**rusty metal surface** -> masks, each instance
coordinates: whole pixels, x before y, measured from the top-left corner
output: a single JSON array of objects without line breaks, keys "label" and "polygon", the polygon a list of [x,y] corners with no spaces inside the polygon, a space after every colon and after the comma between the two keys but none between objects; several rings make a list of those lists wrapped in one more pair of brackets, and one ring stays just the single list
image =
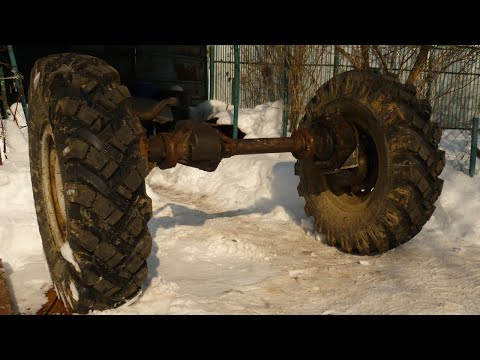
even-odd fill
[{"label": "rusty metal surface", "polygon": [[[335,147],[330,132],[326,131],[312,135],[303,130],[296,131],[290,138],[267,138],[234,140],[226,136],[210,124],[191,120],[186,120],[177,123],[175,131],[171,133],[159,133],[149,139],[149,161],[158,162],[160,168],[164,169],[173,167],[178,163],[208,171],[214,171],[222,159],[237,155],[268,153],[276,153],[291,152],[296,158],[307,159],[316,156],[320,159],[328,160],[327,164],[330,170],[340,167],[356,147],[355,138],[352,144],[346,141],[337,143]],[[338,161],[329,161],[333,158]],[[341,136],[337,132],[336,137]]]},{"label": "rusty metal surface", "polygon": [[[218,166],[222,158],[238,155],[264,153],[274,153],[291,152],[298,158],[309,158],[313,156],[314,152],[313,138],[304,131],[298,131],[290,138],[271,138],[235,140],[225,135],[213,125],[206,123],[190,120],[177,122],[175,131],[167,133],[160,133],[149,138],[148,144],[149,148],[149,161],[158,163],[159,167],[163,169],[174,167],[178,163],[208,171],[214,171]],[[327,149],[329,142],[322,143],[322,138],[318,136],[316,149]]]},{"label": "rusty metal surface", "polygon": [[[348,122],[343,120],[342,115],[328,116],[310,129],[311,135],[314,139],[315,155],[315,164],[319,172],[325,174],[339,171],[342,166],[353,153],[357,146],[357,134],[354,126]],[[318,147],[318,145],[326,143],[327,135],[331,138],[328,140],[329,144],[328,148]]]},{"label": "rusty metal surface", "polygon": [[37,311],[36,315],[71,315],[72,313],[68,310],[67,310],[62,301],[58,298],[56,293],[53,287],[46,292],[47,302]]},{"label": "rusty metal surface", "polygon": [[147,134],[145,128],[141,135],[139,147],[140,153],[144,158],[148,159],[148,155],[149,150]]},{"label": "rusty metal surface", "polygon": [[0,258],[0,315],[12,315],[13,313],[13,307],[12,307],[10,295],[7,282],[6,280],[6,276],[5,271],[3,267],[2,261]]},{"label": "rusty metal surface", "polygon": [[132,111],[134,115],[139,117],[141,121],[154,121],[162,123],[173,121],[173,116],[170,107],[175,106],[179,106],[179,99],[174,97],[168,98],[158,102],[153,100],[133,97],[129,98]]},{"label": "rusty metal surface", "polygon": [[[177,124],[176,128],[185,131],[185,130],[189,131],[188,147],[183,147],[188,149],[188,160],[191,160],[195,162],[210,161],[219,162],[222,157],[222,146],[220,134],[213,128],[209,125],[201,122],[188,120],[186,121],[182,121]],[[182,160],[186,158],[185,155]]]},{"label": "rusty metal surface", "polygon": [[148,158],[149,162],[156,162],[161,169],[165,169],[175,167],[178,162],[178,157],[175,148],[176,139],[174,133],[160,133],[153,136],[148,139]]},{"label": "rusty metal surface", "polygon": [[263,138],[251,139],[235,140],[229,139],[224,141],[223,146],[223,157],[229,157],[237,155],[271,153],[280,153],[284,152],[301,153],[304,148],[305,148],[304,139],[299,137],[293,137],[289,138]]},{"label": "rusty metal surface", "polygon": [[318,169],[324,173],[330,173],[339,171],[349,158],[354,159],[348,164],[348,168],[354,168],[359,166],[357,144],[357,133],[354,126],[345,121],[336,118],[332,125],[309,131],[300,129],[293,133],[290,138],[233,139],[227,136],[213,124],[191,120],[177,121],[174,132],[163,132],[150,137],[148,141],[148,158],[150,162],[156,162],[161,169],[173,168],[179,163],[211,172],[217,168],[222,158],[226,158],[237,155],[290,152],[298,159],[313,159]]},{"label": "rusty metal surface", "polygon": [[222,158],[222,153],[221,134],[208,124],[191,120],[185,120],[177,122],[175,131],[168,133],[160,133],[149,138],[149,161],[153,162],[157,162],[159,167],[163,169],[174,167],[179,163],[207,171],[215,171]]}]

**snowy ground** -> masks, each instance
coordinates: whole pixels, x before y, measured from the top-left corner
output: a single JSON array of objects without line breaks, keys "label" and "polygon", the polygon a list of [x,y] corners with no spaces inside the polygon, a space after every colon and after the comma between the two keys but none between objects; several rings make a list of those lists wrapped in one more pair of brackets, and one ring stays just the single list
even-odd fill
[{"label": "snowy ground", "polygon": [[[480,221],[477,216],[480,211],[480,176],[471,178],[447,165],[442,176],[445,180],[443,193],[437,203],[437,210],[421,232],[407,244],[380,256],[366,257],[347,255],[323,244],[321,235],[312,233],[312,221],[303,214],[303,201],[296,193],[298,179],[293,173],[294,157],[285,154],[236,157],[224,160],[216,173],[208,173],[179,165],[174,169],[163,171],[156,169],[147,177],[147,190],[153,200],[154,216],[148,224],[154,240],[152,253],[148,261],[150,270],[144,291],[134,303],[104,313],[113,314],[480,314]],[[0,257],[4,262],[19,313],[32,314],[45,302],[44,293],[51,285],[37,227],[31,190],[25,129],[20,129],[11,121],[5,121],[9,143],[8,159],[0,168]],[[281,105],[273,103],[246,110],[240,109],[240,127],[249,137],[276,136],[280,127]],[[224,124],[230,121],[232,107],[225,111],[224,104],[216,102],[195,110],[199,117],[214,111]]]}]

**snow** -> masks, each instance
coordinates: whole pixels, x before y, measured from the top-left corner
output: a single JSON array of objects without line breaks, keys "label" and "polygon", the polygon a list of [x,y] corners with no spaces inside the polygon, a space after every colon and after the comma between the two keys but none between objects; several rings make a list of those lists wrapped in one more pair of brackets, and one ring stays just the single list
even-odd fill
[{"label": "snow", "polygon": [[64,148],[62,152],[63,154],[63,156],[65,156],[69,153],[70,153],[71,150],[69,146],[68,146]]},{"label": "snow", "polygon": [[206,101],[194,107],[190,107],[190,115],[193,119],[201,121],[203,120],[207,120],[220,112],[229,110],[233,111],[234,107],[221,101],[215,100],[209,100],[211,101]]},{"label": "snow", "polygon": [[69,286],[73,299],[77,301],[79,300],[79,294],[77,289],[74,283],[75,282],[70,282],[70,286]]},{"label": "snow", "polygon": [[39,72],[37,72],[34,79],[33,86],[34,84],[34,89],[36,90],[38,85],[41,73]]},{"label": "snow", "polygon": [[[445,180],[443,192],[436,204],[437,210],[419,234],[405,245],[379,256],[363,257],[345,254],[325,245],[325,235],[315,233],[312,219],[303,213],[304,200],[297,196],[298,179],[293,170],[295,160],[290,154],[238,156],[223,160],[216,172],[210,173],[180,165],[173,169],[165,170],[154,169],[147,178],[147,192],[153,203],[153,217],[148,225],[153,238],[152,253],[148,260],[149,272],[142,293],[127,304],[115,309],[93,314],[480,314],[480,222],[477,217],[480,210],[480,176],[470,177],[452,168],[449,161],[441,177]],[[8,159],[0,168],[0,255],[6,265],[7,275],[12,286],[18,313],[34,313],[46,300],[43,293],[51,286],[38,232],[29,176],[26,134],[11,121],[7,121]],[[239,109],[239,126],[249,137],[278,136],[281,128],[281,103],[270,103],[258,106],[254,109]],[[233,106],[212,100],[192,109],[193,118],[200,119],[218,116],[221,123],[232,123]],[[442,143],[449,152],[455,145]]]},{"label": "snow", "polygon": [[60,250],[61,253],[63,258],[71,264],[73,265],[77,272],[81,273],[81,270],[78,264],[75,260],[74,257],[73,252],[68,242],[65,242],[62,246]]},{"label": "snow", "polygon": [[7,158],[0,167],[0,258],[2,258],[15,302],[16,310],[25,313],[35,313],[46,300],[44,293],[52,285],[43,250],[35,212],[31,183],[28,153],[27,128],[20,129],[11,118],[2,122],[5,127],[7,139]]}]

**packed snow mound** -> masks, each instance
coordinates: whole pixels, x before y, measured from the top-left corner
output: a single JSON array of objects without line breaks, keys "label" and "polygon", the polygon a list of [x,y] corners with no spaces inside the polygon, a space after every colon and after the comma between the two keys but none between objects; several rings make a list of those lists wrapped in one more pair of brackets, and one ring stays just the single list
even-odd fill
[{"label": "packed snow mound", "polygon": [[[9,153],[28,153],[28,133],[27,128],[19,128],[15,122],[11,120],[3,120],[3,124],[5,132],[6,144],[6,153],[8,158]],[[2,152],[3,150],[3,142],[2,144]]]},{"label": "packed snow mound", "polygon": [[213,115],[223,111],[232,110],[233,112],[234,106],[217,100],[209,100],[205,101],[198,105],[190,108],[190,117],[195,120],[200,121],[205,121],[213,117]]},{"label": "packed snow mound", "polygon": [[0,154],[2,161],[5,161],[10,152],[17,153],[24,153],[28,152],[28,134],[25,117],[21,103],[15,103],[10,106],[8,119],[3,119],[2,122],[6,144],[6,153],[4,150],[2,133],[0,133]]},{"label": "packed snow mound", "polygon": [[440,177],[444,180],[444,187],[441,195],[436,203],[436,209],[430,221],[425,225],[425,229],[434,229],[439,234],[447,234],[453,238],[473,244],[480,245],[480,222],[478,210],[480,210],[480,176],[470,177],[460,171],[452,169],[448,163]]},{"label": "packed snow mound", "polygon": [[[247,134],[244,138],[262,138],[277,137],[281,136],[282,130],[283,103],[279,101],[259,105],[252,109],[239,109],[238,126],[240,130]],[[228,125],[233,124],[234,107],[230,105],[217,100],[210,100],[202,103],[197,106],[190,109],[190,114],[193,119],[200,121],[218,117],[217,124]]]}]

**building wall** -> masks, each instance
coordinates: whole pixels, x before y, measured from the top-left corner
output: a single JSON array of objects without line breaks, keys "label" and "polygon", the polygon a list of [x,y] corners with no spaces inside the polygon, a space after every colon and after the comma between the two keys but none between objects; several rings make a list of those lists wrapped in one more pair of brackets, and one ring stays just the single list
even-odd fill
[{"label": "building wall", "polygon": [[102,58],[119,71],[122,83],[129,87],[133,95],[139,88],[148,86],[153,97],[160,96],[158,91],[167,90],[180,86],[186,91],[193,105],[206,100],[206,47],[202,45],[183,46],[157,45],[51,45],[33,44],[35,45],[14,45],[19,71],[24,77],[24,89],[28,91],[30,72],[36,59],[53,53],[70,52],[82,53]]}]

